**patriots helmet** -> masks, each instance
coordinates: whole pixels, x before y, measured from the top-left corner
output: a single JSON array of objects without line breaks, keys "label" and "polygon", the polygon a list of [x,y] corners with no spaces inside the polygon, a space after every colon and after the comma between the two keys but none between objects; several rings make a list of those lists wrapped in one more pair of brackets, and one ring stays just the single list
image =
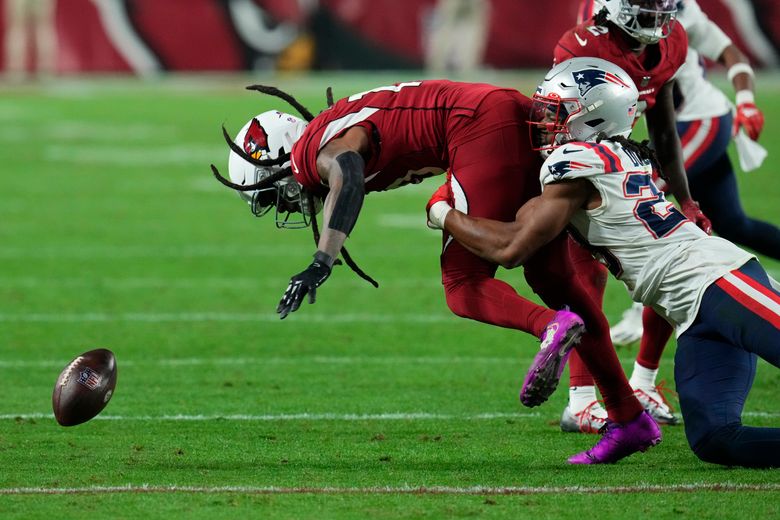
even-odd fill
[{"label": "patriots helmet", "polygon": [[630,135],[636,114],[638,95],[638,90],[628,74],[620,67],[603,59],[587,57],[577,57],[557,64],[548,72],[534,94],[529,123],[533,148],[546,157],[556,148],[565,142],[594,140],[600,133],[607,137],[618,135],[626,137]]},{"label": "patriots helmet", "polygon": [[[303,133],[307,124],[303,119],[273,109],[258,115],[249,120],[238,133],[234,140],[235,145],[250,158],[258,161],[273,162],[278,160],[278,164],[265,166],[254,164],[231,149],[228,160],[228,166],[230,181],[238,185],[253,185],[290,167],[289,155],[293,146]],[[309,196],[291,174],[273,182],[270,186],[249,191],[239,191],[239,196],[248,203],[253,214],[259,217],[265,215],[274,207],[276,211],[275,220],[278,228],[301,228],[309,225],[312,215],[317,213],[322,206],[318,199]]]},{"label": "patriots helmet", "polygon": [[608,20],[612,22],[633,38],[644,44],[654,44],[671,33],[677,10],[677,0],[598,0],[608,12]]}]

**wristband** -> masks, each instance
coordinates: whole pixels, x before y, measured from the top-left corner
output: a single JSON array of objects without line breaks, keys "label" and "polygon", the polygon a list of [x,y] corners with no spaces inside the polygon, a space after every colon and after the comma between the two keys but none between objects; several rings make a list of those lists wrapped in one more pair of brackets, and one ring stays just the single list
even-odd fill
[{"label": "wristband", "polygon": [[754,72],[751,66],[747,63],[740,62],[733,65],[728,69],[727,74],[728,82],[732,82],[735,76],[742,73],[748,74],[752,78],[754,78]]},{"label": "wristband", "polygon": [[453,209],[446,201],[438,201],[431,206],[428,213],[429,227],[432,227],[436,229],[444,229],[444,222],[448,213]]},{"label": "wristband", "polygon": [[323,251],[317,250],[314,255],[314,261],[322,264],[326,266],[330,271],[336,259],[332,257]]},{"label": "wristband", "polygon": [[747,103],[754,104],[754,95],[752,91],[745,89],[746,90],[741,90],[736,93],[735,99],[737,106]]}]

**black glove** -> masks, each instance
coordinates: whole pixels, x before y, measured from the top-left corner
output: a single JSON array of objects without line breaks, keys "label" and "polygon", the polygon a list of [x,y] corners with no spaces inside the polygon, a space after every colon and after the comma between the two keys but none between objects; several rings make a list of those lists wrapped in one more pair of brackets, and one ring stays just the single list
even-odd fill
[{"label": "black glove", "polygon": [[288,286],[277,307],[276,312],[280,314],[280,319],[284,319],[289,313],[297,310],[300,306],[306,294],[309,294],[309,303],[314,304],[316,296],[316,289],[325,282],[331,272],[329,256],[318,251],[315,255],[315,260],[302,272],[292,277]]}]

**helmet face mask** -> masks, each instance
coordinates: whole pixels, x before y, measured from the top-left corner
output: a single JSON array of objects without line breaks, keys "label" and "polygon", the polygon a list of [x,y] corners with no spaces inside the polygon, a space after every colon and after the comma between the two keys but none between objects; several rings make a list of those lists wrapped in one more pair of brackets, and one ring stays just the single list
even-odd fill
[{"label": "helmet face mask", "polygon": [[312,196],[310,199],[308,194],[303,190],[302,186],[291,177],[287,177],[274,184],[276,194],[275,209],[276,207],[275,222],[277,228],[294,229],[298,229],[307,227],[311,224],[312,216],[316,214],[321,210],[322,204],[318,203],[319,199]]},{"label": "helmet face mask", "polygon": [[[255,216],[260,217],[268,213],[275,204],[276,196],[276,186],[269,186],[269,187],[247,192],[238,192],[240,198],[248,203],[252,212]],[[275,172],[278,168],[255,167],[253,177],[247,181],[247,184],[254,184],[269,176]]]},{"label": "helmet face mask", "polygon": [[568,141],[587,141],[596,139],[600,134],[609,137],[617,135],[628,137],[631,132],[636,112],[638,93],[636,86],[625,71],[613,63],[597,58],[573,58],[557,65],[549,71],[534,95],[528,122],[532,147],[546,158],[556,148]]},{"label": "helmet face mask", "polygon": [[675,0],[607,0],[605,4],[609,13],[609,19],[618,26],[631,37],[643,44],[655,44],[661,39],[666,38],[671,32],[675,19],[677,9]]},{"label": "helmet face mask", "polygon": [[[310,203],[308,195],[291,175],[275,182],[271,186],[248,192],[239,192],[240,197],[250,205],[251,212],[257,217],[262,217],[275,208],[274,222],[277,228],[292,229],[298,229],[308,227],[311,223],[312,216],[321,210],[322,205],[317,198],[313,197],[314,205]],[[256,167],[253,184],[281,170],[281,167]]]},{"label": "helmet face mask", "polygon": [[533,150],[540,151],[543,156],[548,156],[552,150],[564,143],[569,137],[567,122],[570,118],[581,110],[581,104],[575,99],[563,99],[555,92],[545,95],[538,92],[534,94],[529,123]]}]

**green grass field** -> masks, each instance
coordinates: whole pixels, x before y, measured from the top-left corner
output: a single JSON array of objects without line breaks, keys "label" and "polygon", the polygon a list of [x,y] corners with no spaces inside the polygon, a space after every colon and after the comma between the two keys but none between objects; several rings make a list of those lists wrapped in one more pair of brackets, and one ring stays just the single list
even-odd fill
[{"label": "green grass field", "polygon": [[[227,153],[218,128],[223,121],[235,133],[249,117],[276,104],[241,87],[261,80],[285,86],[315,112],[324,106],[324,87],[333,83],[337,97],[409,77],[393,76],[174,79],[151,84],[107,80],[1,90],[0,105],[0,392],[0,517],[21,519],[80,516],[222,518],[531,518],[633,517],[765,518],[780,514],[780,472],[722,468],[701,463],[687,447],[682,427],[664,427],[664,442],[653,450],[607,467],[569,467],[565,458],[593,444],[597,437],[561,433],[556,423],[567,398],[563,387],[541,408],[523,409],[517,398],[520,382],[538,344],[533,337],[456,318],[446,308],[438,272],[439,235],[425,227],[423,207],[438,181],[368,197],[348,247],[359,264],[382,283],[377,291],[340,266],[319,292],[317,301],[280,322],[273,311],[291,276],[307,265],[314,250],[310,231],[276,231],[270,218],[256,220],[238,197],[210,178],[210,161],[225,169]],[[101,346],[116,352],[120,376],[112,402],[98,419],[73,428],[60,428],[51,416],[50,392],[60,369],[77,354]],[[762,170],[738,176],[747,211],[780,224],[780,153],[775,143],[780,131],[780,83],[764,79],[758,100],[768,114],[763,142],[771,154]],[[746,423],[778,426],[780,371],[762,363],[747,407]],[[630,301],[622,287],[611,281],[604,311],[615,321]],[[486,78],[529,89],[538,76]],[[529,296],[519,270],[500,274]],[[672,382],[672,344],[662,364],[661,377]],[[632,364],[637,347],[618,352],[626,368]],[[765,266],[778,277],[780,263],[762,259]]]}]

